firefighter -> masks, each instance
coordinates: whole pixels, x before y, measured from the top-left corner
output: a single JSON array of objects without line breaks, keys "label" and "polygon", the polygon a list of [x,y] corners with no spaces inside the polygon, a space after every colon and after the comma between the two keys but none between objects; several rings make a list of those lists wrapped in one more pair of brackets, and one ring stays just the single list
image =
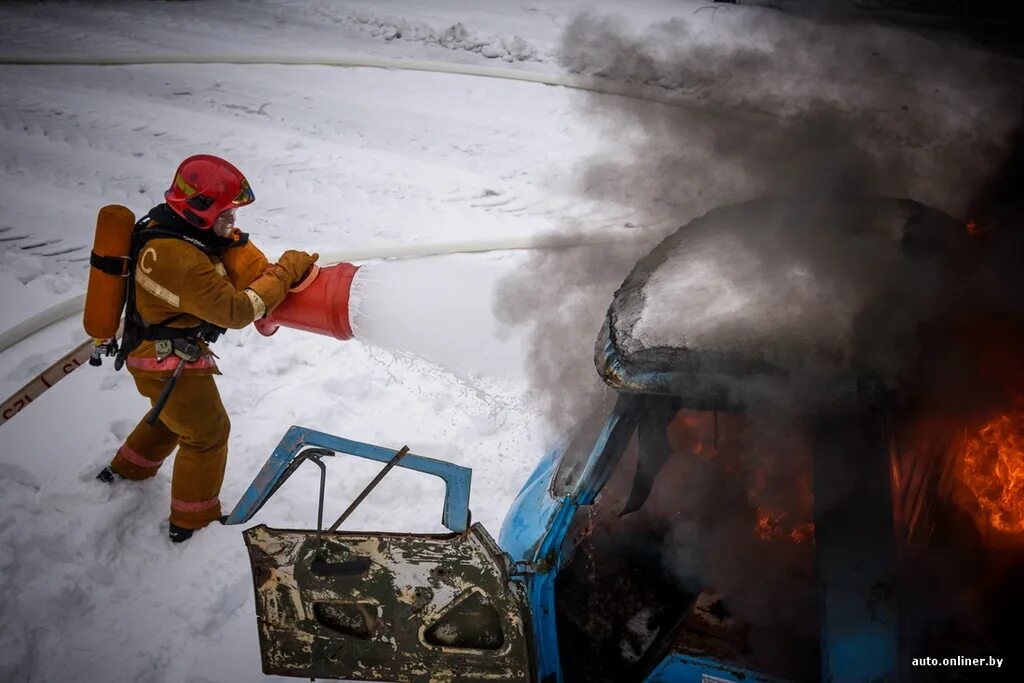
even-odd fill
[{"label": "firefighter", "polygon": [[[115,366],[127,365],[139,392],[150,400],[155,409],[135,427],[97,478],[110,484],[118,478],[141,480],[153,477],[167,457],[177,448],[172,472],[169,537],[175,543],[189,539],[194,531],[223,518],[219,494],[225,471],[230,424],[213,376],[219,374],[210,345],[226,329],[242,329],[281,303],[291,287],[300,282],[319,256],[288,249],[274,265],[234,226],[236,210],[255,201],[245,176],[228,161],[211,155],[195,155],[180,163],[164,201],[136,223],[131,237],[130,277],[125,308],[125,327]],[[169,389],[166,400],[153,420],[160,395]]]}]

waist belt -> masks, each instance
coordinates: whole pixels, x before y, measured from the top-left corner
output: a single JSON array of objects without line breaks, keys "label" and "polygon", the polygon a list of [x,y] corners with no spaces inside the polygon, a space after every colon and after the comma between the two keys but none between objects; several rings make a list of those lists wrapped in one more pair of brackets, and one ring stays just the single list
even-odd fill
[{"label": "waist belt", "polygon": [[[174,354],[161,360],[153,357],[141,357],[129,356],[126,361],[126,365],[131,368],[148,371],[158,371],[175,370],[184,360]],[[204,356],[195,361],[185,362],[185,369],[189,370],[215,368],[216,365],[212,357]]]}]

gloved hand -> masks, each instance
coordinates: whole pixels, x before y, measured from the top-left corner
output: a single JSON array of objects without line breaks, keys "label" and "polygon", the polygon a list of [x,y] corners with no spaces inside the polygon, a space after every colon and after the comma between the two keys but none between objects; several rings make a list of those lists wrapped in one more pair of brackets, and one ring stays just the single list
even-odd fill
[{"label": "gloved hand", "polygon": [[319,253],[309,254],[303,251],[293,250],[286,250],[278,260],[276,265],[286,273],[288,280],[288,286],[292,287],[304,278],[318,258]]}]

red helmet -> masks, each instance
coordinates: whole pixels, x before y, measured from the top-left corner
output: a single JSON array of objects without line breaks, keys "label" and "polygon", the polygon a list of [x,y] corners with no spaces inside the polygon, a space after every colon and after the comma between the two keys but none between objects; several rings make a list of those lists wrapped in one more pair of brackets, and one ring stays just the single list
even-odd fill
[{"label": "red helmet", "polygon": [[171,186],[165,193],[165,201],[173,211],[190,223],[200,228],[208,229],[223,211],[252,203],[255,198],[248,181],[236,167],[224,159],[211,155],[202,154],[192,156],[182,161],[176,172]]}]

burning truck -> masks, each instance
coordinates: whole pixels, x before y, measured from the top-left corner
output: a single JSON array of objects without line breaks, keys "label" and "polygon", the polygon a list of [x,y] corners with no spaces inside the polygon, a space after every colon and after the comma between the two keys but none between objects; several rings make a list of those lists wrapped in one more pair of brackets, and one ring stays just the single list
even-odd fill
[{"label": "burning truck", "polygon": [[[285,530],[259,525],[244,531],[252,568],[264,673],[299,677],[394,681],[852,681],[985,680],[1009,674],[1013,627],[1024,604],[1024,319],[1020,296],[1021,238],[1014,231],[987,231],[910,200],[869,197],[806,197],[757,200],[718,208],[680,228],[639,261],[616,292],[595,345],[595,367],[609,389],[572,435],[540,460],[511,507],[497,541],[469,516],[470,469],[292,426],[226,522],[245,523],[306,460],[322,470],[317,529]],[[446,487],[441,517],[448,534],[344,532],[322,523],[324,464],[342,453],[398,466],[442,478]],[[914,666],[926,658],[981,662],[972,668]]]}]

